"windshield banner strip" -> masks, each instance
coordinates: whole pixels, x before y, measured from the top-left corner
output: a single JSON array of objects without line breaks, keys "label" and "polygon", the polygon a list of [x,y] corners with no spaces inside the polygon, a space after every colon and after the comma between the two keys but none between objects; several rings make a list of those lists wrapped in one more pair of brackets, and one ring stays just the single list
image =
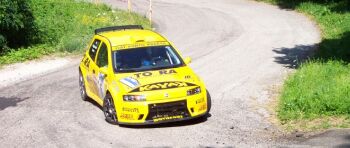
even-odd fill
[{"label": "windshield banner strip", "polygon": [[169,45],[169,43],[167,42],[142,42],[140,43],[130,44],[126,45],[122,45],[114,46],[114,49],[117,50],[124,49],[137,48],[141,47],[156,46],[162,46]]}]

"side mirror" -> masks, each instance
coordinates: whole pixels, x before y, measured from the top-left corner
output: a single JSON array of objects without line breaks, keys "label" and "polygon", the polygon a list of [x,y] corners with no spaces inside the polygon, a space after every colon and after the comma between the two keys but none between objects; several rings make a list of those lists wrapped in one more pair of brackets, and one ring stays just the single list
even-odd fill
[{"label": "side mirror", "polygon": [[191,59],[190,57],[186,57],[184,60],[184,61],[186,65],[190,64],[192,60]]},{"label": "side mirror", "polygon": [[99,70],[100,74],[102,74],[105,78],[107,75],[108,71],[107,67],[101,67]]}]

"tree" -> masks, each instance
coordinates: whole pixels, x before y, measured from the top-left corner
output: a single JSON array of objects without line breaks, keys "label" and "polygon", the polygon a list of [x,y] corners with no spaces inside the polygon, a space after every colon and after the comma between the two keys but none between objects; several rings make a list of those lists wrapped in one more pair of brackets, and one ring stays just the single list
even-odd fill
[{"label": "tree", "polygon": [[36,35],[38,30],[35,24],[34,17],[28,3],[28,0],[0,0],[0,53],[4,52],[7,47],[13,48],[17,48],[22,46],[26,46],[34,42],[38,41],[38,37]]}]

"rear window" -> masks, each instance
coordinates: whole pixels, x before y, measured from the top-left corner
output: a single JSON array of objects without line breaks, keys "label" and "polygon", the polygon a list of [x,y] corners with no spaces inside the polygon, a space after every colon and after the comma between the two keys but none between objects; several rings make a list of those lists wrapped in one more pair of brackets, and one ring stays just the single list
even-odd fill
[{"label": "rear window", "polygon": [[89,50],[89,54],[92,60],[94,61],[95,59],[98,48],[101,42],[100,40],[96,39],[95,39]]}]

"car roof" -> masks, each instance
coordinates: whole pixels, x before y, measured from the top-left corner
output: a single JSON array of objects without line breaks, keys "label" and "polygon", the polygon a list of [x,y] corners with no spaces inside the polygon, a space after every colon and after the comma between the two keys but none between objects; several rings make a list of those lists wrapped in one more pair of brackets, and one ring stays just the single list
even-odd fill
[{"label": "car roof", "polygon": [[110,41],[112,47],[123,45],[130,45],[142,42],[146,43],[151,42],[168,42],[166,39],[159,34],[155,32],[150,30],[134,29],[126,29],[128,30],[123,30],[104,32],[97,34],[100,35],[106,38]]}]

